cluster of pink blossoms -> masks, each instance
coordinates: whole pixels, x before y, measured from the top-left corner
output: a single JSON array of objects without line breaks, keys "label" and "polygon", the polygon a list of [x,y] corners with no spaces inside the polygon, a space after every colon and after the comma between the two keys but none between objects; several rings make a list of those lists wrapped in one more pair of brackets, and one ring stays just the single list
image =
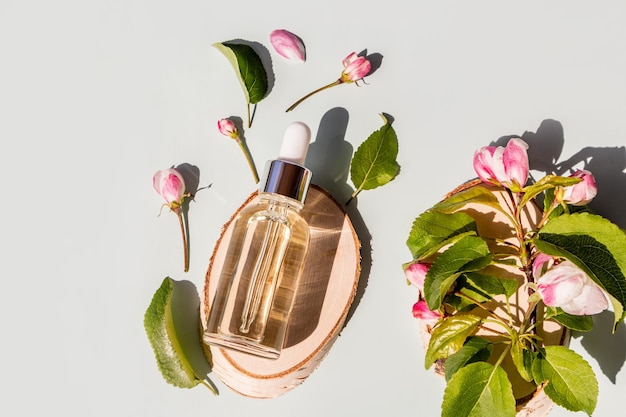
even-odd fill
[{"label": "cluster of pink blossoms", "polygon": [[[532,271],[537,291],[546,306],[561,308],[564,312],[574,315],[590,315],[599,313],[608,308],[608,300],[606,294],[585,272],[568,260],[553,257],[537,252],[534,256]],[[475,152],[473,162],[474,169],[480,179],[485,183],[506,187],[514,193],[522,193],[529,176],[528,144],[519,138],[513,138],[504,146],[486,146]],[[580,206],[588,204],[595,196],[597,192],[596,182],[591,172],[579,169],[569,176],[579,178],[580,182],[562,189],[555,196],[559,202]],[[423,297],[424,281],[431,264],[420,262],[416,262],[406,267],[405,274],[408,282],[418,288],[420,292],[419,301],[413,305],[413,316],[432,323],[441,317],[440,311],[430,311]]]}]

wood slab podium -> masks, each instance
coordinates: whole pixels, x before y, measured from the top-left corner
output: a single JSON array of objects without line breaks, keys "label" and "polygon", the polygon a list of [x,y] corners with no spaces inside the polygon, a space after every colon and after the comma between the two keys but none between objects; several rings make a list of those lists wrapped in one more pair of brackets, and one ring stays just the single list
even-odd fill
[{"label": "wood slab podium", "polygon": [[[346,211],[320,186],[311,185],[301,213],[311,227],[310,243],[289,323],[287,337],[279,359],[266,359],[235,351],[210,346],[214,372],[223,383],[233,390],[245,396],[260,398],[270,398],[279,396],[299,385],[317,368],[329,351],[342,329],[357,290],[360,272],[360,242]],[[234,219],[240,210],[256,201],[258,193],[254,191],[223,227],[211,257],[205,280],[201,313],[201,323],[205,326],[218,278],[218,267],[223,261],[230,238]]]}]

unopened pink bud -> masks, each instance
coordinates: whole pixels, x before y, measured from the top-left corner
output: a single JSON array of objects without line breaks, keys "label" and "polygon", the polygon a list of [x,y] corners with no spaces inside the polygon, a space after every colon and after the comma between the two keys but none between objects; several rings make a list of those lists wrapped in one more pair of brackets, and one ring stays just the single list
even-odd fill
[{"label": "unopened pink bud", "polygon": [[565,187],[563,195],[563,201],[572,205],[580,206],[588,204],[597,194],[597,187],[594,176],[588,171],[579,169],[570,176],[572,177],[581,178],[580,182],[571,186]]},{"label": "unopened pink bud", "polygon": [[238,131],[233,121],[228,118],[224,118],[217,121],[217,126],[218,124],[218,129],[222,135],[229,137],[233,139],[238,139]]},{"label": "unopened pink bud", "polygon": [[358,56],[355,52],[351,52],[342,62],[344,69],[341,75],[341,80],[344,82],[354,82],[359,80],[363,78],[368,75],[371,70],[371,63],[366,57]]},{"label": "unopened pink bud", "polygon": [[184,180],[181,174],[175,168],[168,168],[170,169],[160,170],[155,173],[153,177],[153,185],[158,194],[162,196],[169,208],[174,211],[178,210],[182,204],[185,194],[185,188],[186,188]]},{"label": "unopened pink bud", "polygon": [[416,303],[414,304],[412,309],[412,313],[415,318],[421,319],[427,321],[437,321],[441,317],[441,313],[438,311],[434,311],[429,309],[425,300],[421,299]]},{"label": "unopened pink bud", "polygon": [[408,266],[405,270],[405,275],[407,279],[410,283],[416,287],[421,291],[423,291],[425,277],[431,265],[427,263],[415,262]]}]

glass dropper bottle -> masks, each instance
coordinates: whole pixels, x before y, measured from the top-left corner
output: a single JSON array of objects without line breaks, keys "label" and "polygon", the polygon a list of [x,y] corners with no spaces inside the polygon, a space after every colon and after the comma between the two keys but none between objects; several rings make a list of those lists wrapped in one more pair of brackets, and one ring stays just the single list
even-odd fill
[{"label": "glass dropper bottle", "polygon": [[304,167],[311,136],[309,127],[301,122],[294,122],[288,126],[277,158],[267,162],[260,184],[257,202],[247,206],[239,213],[234,221],[232,236],[222,266],[214,265],[213,268],[221,267],[216,290],[210,309],[207,325],[203,338],[206,343],[223,348],[233,349],[267,358],[275,359],[279,357],[286,337],[289,319],[305,259],[309,241],[309,226],[300,214],[311,179],[311,171]]}]

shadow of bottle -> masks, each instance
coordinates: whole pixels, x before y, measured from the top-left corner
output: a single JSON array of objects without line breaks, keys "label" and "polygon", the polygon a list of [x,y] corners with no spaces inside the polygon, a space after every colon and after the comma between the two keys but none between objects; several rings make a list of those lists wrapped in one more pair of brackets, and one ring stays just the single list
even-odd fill
[{"label": "shadow of bottle", "polygon": [[[313,182],[329,192],[336,200],[342,203],[349,199],[354,190],[348,183],[350,165],[353,153],[353,146],[345,140],[346,133],[349,120],[349,112],[344,108],[337,107],[331,109],[324,114],[320,122],[315,140],[311,144],[308,150],[306,164],[313,173]],[[361,271],[358,285],[354,299],[344,324],[344,328],[356,310],[365,292],[369,278],[372,258],[371,249],[371,236],[358,209],[357,200],[344,207],[359,238],[361,246]]]}]

